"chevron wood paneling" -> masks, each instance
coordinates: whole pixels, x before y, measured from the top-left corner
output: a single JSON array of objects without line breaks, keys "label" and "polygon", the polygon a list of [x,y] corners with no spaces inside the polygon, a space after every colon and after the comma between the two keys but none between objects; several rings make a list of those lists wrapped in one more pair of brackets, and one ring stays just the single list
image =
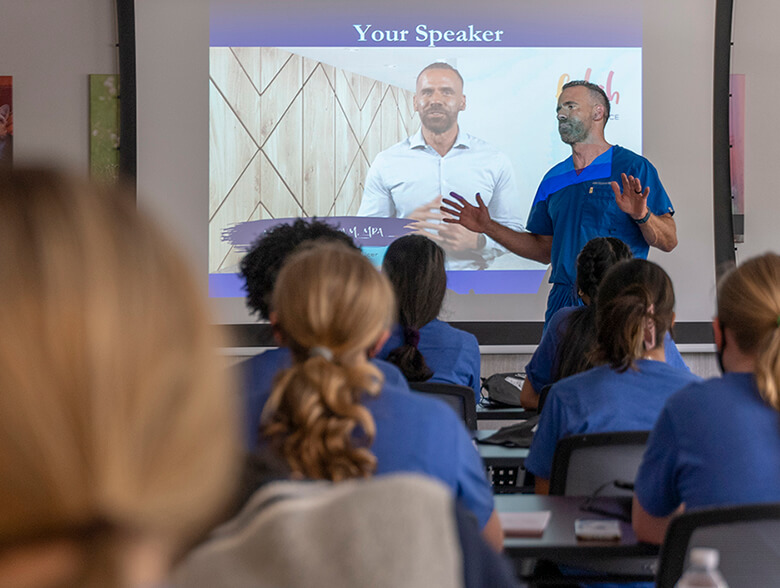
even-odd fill
[{"label": "chevron wood paneling", "polygon": [[233,272],[242,254],[221,241],[222,230],[237,223],[260,219],[304,216],[353,215],[358,210],[368,167],[378,153],[415,132],[419,126],[418,116],[413,112],[411,92],[277,48],[238,47],[228,48],[219,47],[210,49],[210,139],[209,272]]}]

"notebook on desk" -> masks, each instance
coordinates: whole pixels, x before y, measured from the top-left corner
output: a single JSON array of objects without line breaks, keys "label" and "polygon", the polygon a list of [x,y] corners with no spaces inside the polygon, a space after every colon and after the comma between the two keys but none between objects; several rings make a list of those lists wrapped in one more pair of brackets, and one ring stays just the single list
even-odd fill
[{"label": "notebook on desk", "polygon": [[551,511],[540,511],[536,512],[499,512],[499,518],[506,537],[541,537],[551,517]]}]

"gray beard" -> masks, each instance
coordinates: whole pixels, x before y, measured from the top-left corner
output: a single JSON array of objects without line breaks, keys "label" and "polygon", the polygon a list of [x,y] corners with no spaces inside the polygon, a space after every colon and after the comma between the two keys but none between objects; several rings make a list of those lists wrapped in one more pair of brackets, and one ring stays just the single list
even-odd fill
[{"label": "gray beard", "polygon": [[566,121],[563,123],[559,123],[559,133],[562,141],[567,144],[571,145],[577,143],[583,142],[587,138],[588,134],[584,126],[583,122],[575,119],[575,120]]}]

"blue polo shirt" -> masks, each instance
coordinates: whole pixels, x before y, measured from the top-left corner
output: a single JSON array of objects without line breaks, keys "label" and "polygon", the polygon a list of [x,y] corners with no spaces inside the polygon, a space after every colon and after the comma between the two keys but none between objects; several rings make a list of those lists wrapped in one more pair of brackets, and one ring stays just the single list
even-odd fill
[{"label": "blue polo shirt", "polygon": [[[475,402],[479,403],[481,382],[480,377],[480,353],[477,339],[473,334],[457,329],[442,321],[435,319],[421,328],[418,348],[430,369],[434,372],[429,382],[439,382],[455,384],[471,387],[475,394]],[[376,356],[381,359],[387,359],[390,352],[403,344],[403,328],[396,326],[387,342]]]},{"label": "blue polo shirt", "polygon": [[663,362],[641,359],[634,362],[635,367],[619,373],[606,364],[558,381],[551,388],[525,463],[525,468],[539,478],[550,479],[556,443],[567,435],[652,429],[665,402],[674,392],[693,382],[699,381],[698,377],[687,371],[674,368]]},{"label": "blue polo shirt", "polygon": [[646,258],[649,247],[636,223],[617,206],[610,182],[617,181],[622,190],[621,173],[638,177],[644,188],[649,186],[648,207],[654,215],[674,214],[674,209],[653,165],[645,158],[627,149],[615,145],[599,156],[578,175],[571,156],[548,171],[538,188],[528,219],[527,230],[535,234],[553,236],[551,255],[552,272],[549,281],[554,284],[548,303],[546,322],[560,307],[577,305],[579,300],[576,293],[576,258],[583,246],[594,237],[615,237],[624,241],[631,249],[635,257]]},{"label": "blue polo shirt", "polygon": [[752,373],[728,373],[721,377],[690,385],[671,397],[666,403],[650,436],[645,454],[636,478],[635,495],[642,506],[651,516],[662,517],[669,515],[684,501],[687,509],[695,508],[769,502],[780,502],[780,414],[761,398]]},{"label": "blue polo shirt", "polygon": [[[564,307],[557,311],[552,317],[530,361],[525,367],[526,376],[538,395],[543,387],[553,382],[553,376],[557,369],[558,349],[568,327],[571,315],[580,307]],[[668,331],[664,338],[665,362],[673,367],[690,371],[683,359]]]},{"label": "blue polo shirt", "polygon": [[[392,364],[376,359],[372,362],[382,371],[385,381],[380,394],[374,397],[366,396],[363,403],[373,416],[376,426],[376,436],[370,448],[377,459],[376,475],[398,472],[415,472],[428,475],[441,481],[451,489],[455,497],[476,516],[481,528],[486,524],[494,508],[493,495],[478,452],[466,428],[452,409],[441,401],[421,394],[411,392],[401,372]],[[246,374],[247,438],[251,449],[257,444],[258,426],[263,408],[270,395],[273,379],[277,372],[291,366],[291,354],[285,347],[267,351],[248,360]]]}]

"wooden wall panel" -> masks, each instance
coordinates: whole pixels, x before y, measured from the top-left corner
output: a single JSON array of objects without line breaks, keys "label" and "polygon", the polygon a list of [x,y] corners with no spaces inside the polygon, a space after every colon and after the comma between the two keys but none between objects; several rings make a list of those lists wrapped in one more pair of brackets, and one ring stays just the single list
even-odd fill
[{"label": "wooden wall panel", "polygon": [[[301,63],[301,57],[294,55],[285,61],[281,68],[266,87],[261,96],[261,107],[262,125],[260,131],[260,140],[261,146],[273,131],[301,90],[303,81]],[[263,55],[263,67],[265,68],[266,59]]]},{"label": "wooden wall panel", "polygon": [[334,115],[334,147],[333,152],[335,181],[335,188],[337,195],[341,190],[343,185],[348,176],[351,172],[352,165],[359,148],[359,144],[349,120],[340,106],[340,101],[336,98],[336,105]]},{"label": "wooden wall panel", "polygon": [[303,130],[305,137],[302,145],[303,151],[303,208],[309,216],[326,216],[333,205],[335,194],[334,163],[334,105],[335,99],[332,88],[322,68],[317,68],[308,79],[303,90]]},{"label": "wooden wall panel", "polygon": [[[211,48],[210,57],[214,67],[210,67],[210,76],[214,86],[218,89],[229,106],[249,134],[258,145],[262,142],[260,135],[261,114],[259,96],[256,88],[243,66],[231,49],[227,48]],[[227,93],[225,89],[231,89]]]},{"label": "wooden wall panel", "polygon": [[260,190],[260,200],[263,206],[268,213],[268,218],[286,218],[303,216],[304,212],[299,202],[289,188],[283,181],[280,175],[265,155],[261,153],[262,179]]},{"label": "wooden wall panel", "polygon": [[303,168],[302,150],[303,136],[303,102],[300,93],[293,101],[263,146],[263,150],[269,160],[293,194],[301,201],[303,184],[302,172]]},{"label": "wooden wall panel", "polygon": [[369,165],[378,153],[415,132],[419,126],[418,117],[413,111],[411,92],[276,48],[211,48],[210,191],[210,244],[209,271],[234,271],[242,252],[233,251],[220,240],[224,229],[238,223],[256,219],[324,215],[354,215],[358,210]]},{"label": "wooden wall panel", "polygon": [[236,182],[210,223],[210,257],[218,262],[217,271],[234,270],[243,253],[234,251],[227,242],[221,241],[221,233],[222,229],[235,223],[235,219],[251,219],[257,214],[256,210],[260,207],[260,190],[262,183],[262,171],[260,163],[263,155],[258,151]]},{"label": "wooden wall panel", "polygon": [[239,177],[249,162],[258,150],[256,145],[214,86],[210,83],[210,99],[211,103],[209,148],[210,160],[209,201],[209,218],[212,218]]},{"label": "wooden wall panel", "polygon": [[[261,93],[261,88],[262,84],[261,77],[262,49],[258,47],[236,47],[231,49],[236,58],[243,68],[258,95]],[[215,49],[222,49],[220,48],[212,48],[212,52]]]}]

